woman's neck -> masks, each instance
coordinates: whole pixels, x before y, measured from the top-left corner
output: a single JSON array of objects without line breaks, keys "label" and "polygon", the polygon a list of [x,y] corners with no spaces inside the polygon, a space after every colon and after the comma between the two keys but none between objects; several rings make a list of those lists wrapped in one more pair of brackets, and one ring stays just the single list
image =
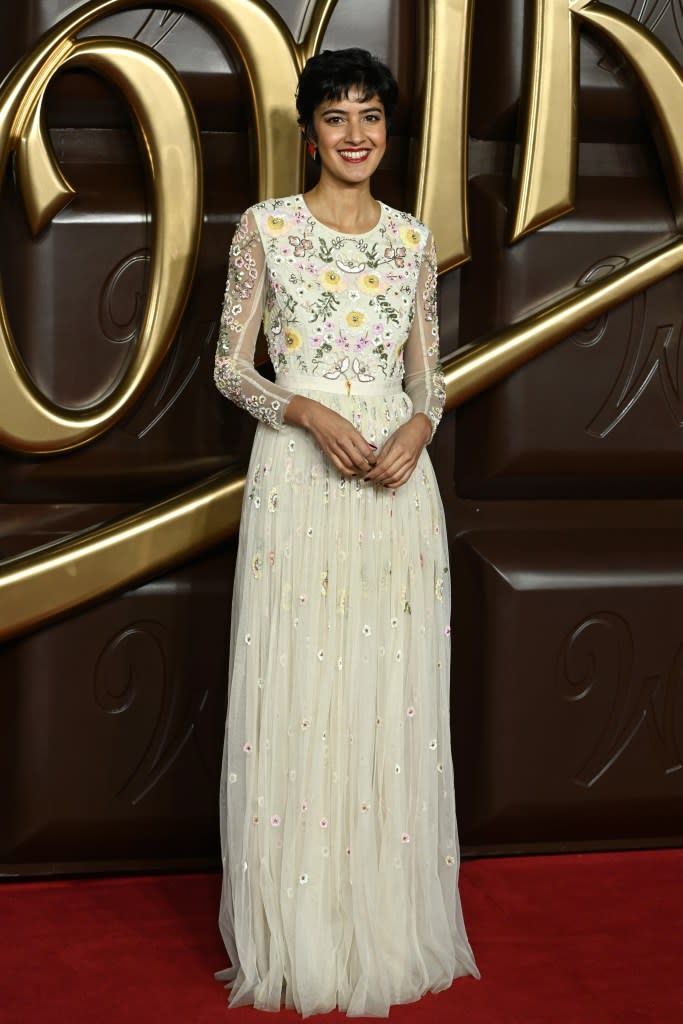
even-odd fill
[{"label": "woman's neck", "polygon": [[307,205],[314,217],[330,228],[345,233],[363,233],[371,230],[379,220],[379,202],[372,197],[368,183],[364,182],[362,186],[342,187],[321,179],[304,197]]}]

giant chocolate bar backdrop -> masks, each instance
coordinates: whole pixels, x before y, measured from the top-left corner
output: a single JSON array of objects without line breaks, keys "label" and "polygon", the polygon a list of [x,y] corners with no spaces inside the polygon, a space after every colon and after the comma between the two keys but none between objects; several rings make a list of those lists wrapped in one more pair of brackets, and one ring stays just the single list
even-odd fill
[{"label": "giant chocolate bar backdrop", "polygon": [[[211,371],[230,239],[240,212],[269,188],[303,183],[304,167],[289,94],[265,118],[253,71],[274,61],[270,30],[303,43],[281,75],[292,84],[305,49],[364,45],[395,68],[403,92],[386,159],[375,184],[380,198],[440,222],[442,353],[448,358],[451,406],[431,448],[448,518],[454,589],[452,716],[459,822],[464,854],[681,844],[683,833],[683,265],[683,164],[675,118],[683,116],[683,4],[678,0],[608,0],[602,5],[551,0],[558,36],[544,41],[532,0],[318,0],[191,0],[172,6],[136,7],[127,0],[7,0],[0,11],[0,90],[2,340],[0,455],[0,864],[5,875],[204,866],[218,863],[217,791],[226,699],[227,649],[240,487],[255,424],[214,390]],[[459,354],[591,289],[626,278],[638,257],[667,248],[666,264],[595,307],[546,351],[485,383],[465,357],[471,399],[457,398]],[[193,194],[159,181],[155,133],[135,112],[134,83],[115,70],[140,58],[143,74],[177,98],[187,137],[186,166],[200,168]],[[545,157],[570,168],[566,190],[544,206],[530,160],[529,113],[554,95],[542,62],[566,33],[568,105],[537,131],[566,132],[563,146]],[[37,60],[49,32],[97,8],[93,18]],[[150,293],[176,303],[160,342],[148,307]],[[185,277],[170,266],[169,252],[180,236]],[[572,124],[570,79],[575,70],[579,118]],[[133,379],[137,357],[142,367],[119,408],[116,397]],[[174,202],[189,214],[171,231]],[[281,170],[264,169],[276,145]],[[98,426],[89,426],[89,409],[103,409]],[[42,74],[45,98],[29,92]]]}]

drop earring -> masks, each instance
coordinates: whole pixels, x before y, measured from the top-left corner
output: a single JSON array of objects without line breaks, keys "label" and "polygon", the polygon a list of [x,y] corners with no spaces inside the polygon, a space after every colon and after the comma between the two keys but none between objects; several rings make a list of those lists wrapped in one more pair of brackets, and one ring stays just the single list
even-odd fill
[{"label": "drop earring", "polygon": [[317,162],[318,157],[318,153],[316,145],[312,141],[308,140],[307,143],[307,150],[309,155],[314,162]]}]

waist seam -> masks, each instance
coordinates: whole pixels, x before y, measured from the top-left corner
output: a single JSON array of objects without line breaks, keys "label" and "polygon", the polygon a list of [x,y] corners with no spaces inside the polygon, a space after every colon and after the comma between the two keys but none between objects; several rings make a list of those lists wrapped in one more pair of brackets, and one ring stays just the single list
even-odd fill
[{"label": "waist seam", "polygon": [[398,394],[403,392],[403,380],[398,378],[385,380],[362,381],[352,377],[348,379],[342,375],[335,379],[309,374],[297,374],[284,373],[276,375],[276,384],[293,391],[297,389],[326,392],[356,397],[364,395]]}]

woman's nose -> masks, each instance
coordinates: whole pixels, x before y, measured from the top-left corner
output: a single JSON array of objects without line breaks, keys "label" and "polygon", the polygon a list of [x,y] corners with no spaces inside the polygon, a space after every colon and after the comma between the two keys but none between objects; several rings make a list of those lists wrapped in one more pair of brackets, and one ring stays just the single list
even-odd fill
[{"label": "woman's nose", "polygon": [[363,138],[363,132],[362,123],[359,118],[358,120],[351,118],[347,124],[347,130],[346,134],[348,142],[355,145],[359,144]]}]

